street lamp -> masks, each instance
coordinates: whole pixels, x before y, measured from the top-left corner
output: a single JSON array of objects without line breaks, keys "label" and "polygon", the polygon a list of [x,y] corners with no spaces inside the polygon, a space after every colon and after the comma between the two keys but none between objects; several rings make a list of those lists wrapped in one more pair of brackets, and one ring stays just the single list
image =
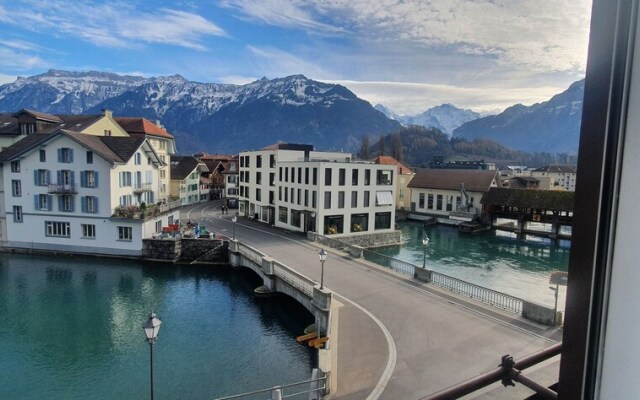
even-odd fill
[{"label": "street lamp", "polygon": [[235,214],[232,218],[233,226],[233,240],[235,240],[235,235],[236,227],[237,217]]},{"label": "street lamp", "polygon": [[321,284],[320,289],[323,289],[323,283],[324,267],[324,263],[327,257],[327,254],[325,250],[323,248],[319,253],[318,255],[321,263]]},{"label": "street lamp", "polygon": [[426,255],[427,247],[429,243],[430,240],[426,234],[425,234],[422,240],[423,248],[423,269],[426,269]]},{"label": "street lamp", "polygon": [[150,388],[151,400],[153,400],[153,346],[157,340],[158,332],[162,321],[157,318],[155,313],[151,312],[145,324],[143,324],[143,328],[145,333],[146,339],[150,346]]}]

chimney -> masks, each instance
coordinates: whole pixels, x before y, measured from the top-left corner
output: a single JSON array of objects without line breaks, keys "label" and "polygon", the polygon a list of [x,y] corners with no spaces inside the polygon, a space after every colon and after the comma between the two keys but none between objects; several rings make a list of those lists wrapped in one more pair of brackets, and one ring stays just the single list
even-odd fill
[{"label": "chimney", "polygon": [[106,109],[107,108],[100,110],[103,112],[104,116],[109,117],[107,118],[112,118],[113,114],[112,110]]},{"label": "chimney", "polygon": [[158,127],[163,129],[164,128],[163,125],[162,125],[160,120],[156,120],[155,123]]}]

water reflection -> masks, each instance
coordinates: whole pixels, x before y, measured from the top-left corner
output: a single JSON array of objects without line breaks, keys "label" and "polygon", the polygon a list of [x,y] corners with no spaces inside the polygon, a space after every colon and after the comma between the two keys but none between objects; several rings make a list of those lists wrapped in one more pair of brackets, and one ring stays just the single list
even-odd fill
[{"label": "water reflection", "polygon": [[[437,225],[425,226],[421,223],[409,221],[400,223],[400,228],[406,242],[401,246],[395,246],[375,249],[379,252],[421,266],[423,259],[422,237],[425,233],[431,239],[427,248],[426,257],[427,268],[486,287],[549,306],[553,306],[554,296],[548,288],[549,273],[554,270],[567,271],[570,247],[570,240],[552,240],[531,235],[519,238],[512,232],[492,231],[481,232],[471,235],[459,233],[456,227]],[[565,294],[561,288],[561,301]]]}]

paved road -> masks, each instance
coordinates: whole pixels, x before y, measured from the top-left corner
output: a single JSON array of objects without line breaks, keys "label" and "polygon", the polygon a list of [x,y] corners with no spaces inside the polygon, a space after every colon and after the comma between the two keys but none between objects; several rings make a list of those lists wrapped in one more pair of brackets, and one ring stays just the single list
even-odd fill
[{"label": "paved road", "polygon": [[[324,284],[338,296],[338,301],[345,305],[339,311],[338,362],[337,367],[338,391],[331,397],[345,399],[418,399],[496,367],[502,354],[511,354],[517,359],[554,343],[546,337],[558,337],[558,331],[460,301],[454,296],[433,289],[360,260],[355,260],[327,248],[329,255],[325,263]],[[257,248],[268,255],[318,281],[320,277],[320,264],[317,256],[318,247],[304,237],[240,218],[236,225],[236,238]],[[214,202],[193,207],[189,212],[188,218],[205,224],[208,229],[231,236],[233,225],[228,215],[221,216],[218,204]]]}]

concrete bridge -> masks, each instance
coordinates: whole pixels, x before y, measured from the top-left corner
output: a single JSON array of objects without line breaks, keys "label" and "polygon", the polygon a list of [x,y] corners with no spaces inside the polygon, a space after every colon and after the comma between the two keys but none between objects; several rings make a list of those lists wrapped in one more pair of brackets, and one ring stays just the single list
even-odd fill
[{"label": "concrete bridge", "polygon": [[[562,329],[534,323],[512,314],[490,309],[471,301],[333,249],[325,248],[329,254],[325,267],[324,283],[333,294],[319,290],[315,282],[320,280],[320,263],[317,256],[319,245],[302,236],[289,233],[252,221],[241,219],[234,224],[229,216],[221,216],[216,203],[206,203],[187,210],[188,218],[206,225],[208,230],[231,236],[232,230],[239,240],[231,242],[229,254],[233,264],[250,268],[258,274],[269,291],[284,293],[298,299],[320,322],[319,326],[330,335],[328,358],[320,354],[321,369],[332,371],[330,398],[353,399],[419,399],[474,376],[496,368],[502,355],[508,354],[517,359],[551,345],[561,338]],[[527,397],[533,393],[522,386],[505,389],[496,385],[485,398],[506,399]],[[541,384],[556,383],[559,360],[555,359],[542,369],[549,382],[540,379]]]}]

